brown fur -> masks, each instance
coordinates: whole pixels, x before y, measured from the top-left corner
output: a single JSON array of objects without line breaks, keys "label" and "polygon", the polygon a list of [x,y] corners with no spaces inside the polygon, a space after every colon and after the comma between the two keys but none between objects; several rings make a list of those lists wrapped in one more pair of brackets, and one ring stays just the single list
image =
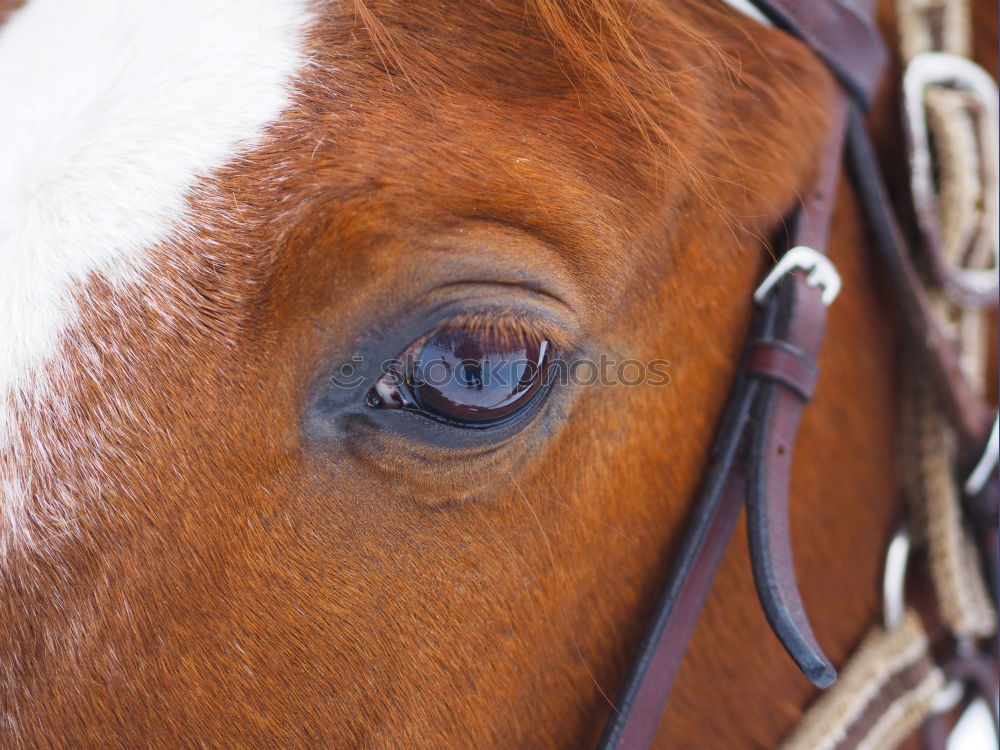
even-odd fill
[{"label": "brown fur", "polygon": [[[157,248],[149,285],[113,290],[94,278],[86,291],[85,322],[65,346],[73,372],[54,376],[54,400],[36,406],[30,465],[38,547],[13,548],[0,577],[0,744],[6,747],[586,747],[595,741],[644,626],[705,467],[706,451],[748,323],[749,295],[767,260],[762,247],[813,175],[830,79],[798,43],[712,3],[373,0],[350,7],[321,3],[310,43],[313,59],[293,108],[253,155],[219,174],[190,200],[200,226],[182,240]],[[584,353],[671,361],[668,388],[569,388],[552,395],[548,415],[492,450],[440,449],[385,430],[321,439],[303,430],[304,408],[329,369],[419,307],[422,292],[460,270],[475,276],[483,267],[510,277],[526,270],[562,295],[559,330]],[[879,561],[899,504],[892,477],[893,337],[852,197],[843,187],[831,250],[846,286],[832,312],[817,399],[806,413],[793,482],[792,522],[801,584],[820,641],[840,664],[877,614]],[[658,746],[676,748],[771,747],[796,722],[813,691],[782,652],[757,609],[741,531],[729,551],[661,726]],[[69,518],[46,513],[42,498],[72,496],[79,510]]]}]

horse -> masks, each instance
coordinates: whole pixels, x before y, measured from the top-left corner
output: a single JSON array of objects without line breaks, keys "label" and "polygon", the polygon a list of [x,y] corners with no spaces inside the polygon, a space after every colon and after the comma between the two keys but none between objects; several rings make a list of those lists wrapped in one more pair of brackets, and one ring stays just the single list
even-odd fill
[{"label": "horse", "polygon": [[[674,558],[750,323],[749,293],[772,263],[771,242],[814,179],[835,79],[799,40],[723,4],[681,0],[312,0],[57,3],[53,0],[0,2],[0,473],[0,743],[5,747],[591,747],[598,739]],[[829,253],[843,280],[819,363],[822,374],[796,443],[790,519],[799,584],[818,640],[835,665],[843,665],[880,613],[883,554],[904,507],[894,463],[901,336],[898,315],[870,258],[871,238],[849,184],[839,184]],[[725,556],[655,737],[659,748],[775,747],[798,723],[817,692],[783,651],[756,605],[744,534],[738,531]],[[410,359],[461,369],[463,349],[521,361],[514,397],[466,404],[450,385],[413,384]],[[890,167],[898,156],[892,86],[882,87],[868,124]],[[996,8],[976,5],[976,54],[996,68]],[[668,377],[630,379],[623,364],[657,361]],[[884,2],[879,25],[891,38],[895,17]]]}]

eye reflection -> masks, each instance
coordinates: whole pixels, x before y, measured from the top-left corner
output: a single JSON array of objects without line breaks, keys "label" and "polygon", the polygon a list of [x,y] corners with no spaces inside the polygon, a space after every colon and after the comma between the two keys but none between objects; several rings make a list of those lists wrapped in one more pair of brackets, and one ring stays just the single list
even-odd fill
[{"label": "eye reflection", "polygon": [[368,393],[367,402],[371,408],[399,408],[413,410],[439,420],[464,426],[483,426],[511,416],[528,405],[543,386],[547,368],[552,356],[552,348],[548,341],[523,334],[514,335],[505,331],[464,326],[444,329],[417,343],[404,354],[401,362],[388,370]]}]

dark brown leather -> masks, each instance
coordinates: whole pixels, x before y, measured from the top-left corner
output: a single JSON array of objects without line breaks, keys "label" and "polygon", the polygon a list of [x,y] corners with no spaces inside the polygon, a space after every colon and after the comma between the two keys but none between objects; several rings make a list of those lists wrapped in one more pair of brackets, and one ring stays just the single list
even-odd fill
[{"label": "dark brown leather", "polygon": [[894,296],[900,307],[904,323],[908,328],[908,339],[917,347],[927,369],[934,378],[937,392],[959,437],[959,464],[971,466],[981,454],[994,419],[994,412],[962,374],[957,353],[954,346],[937,324],[928,295],[917,271],[897,220],[869,137],[859,114],[853,112],[849,128],[848,153],[853,180],[873,233],[881,264],[893,287]]},{"label": "dark brown leather", "polygon": [[706,516],[707,524],[704,530],[704,536],[691,561],[690,575],[682,579],[682,584],[673,598],[673,616],[665,619],[656,639],[658,646],[648,652],[645,665],[647,677],[632,703],[628,721],[622,725],[620,735],[616,736],[614,747],[631,748],[648,747],[652,741],[669,692],[684,655],[684,649],[671,647],[671,644],[689,643],[701,610],[744,503],[744,489],[742,481],[738,479],[726,484],[715,512]]},{"label": "dark brown leather", "polygon": [[[776,635],[808,678],[819,687],[827,687],[836,679],[836,672],[816,641],[804,610],[796,581],[789,530],[789,490],[794,446],[802,411],[806,403],[799,392],[779,381],[764,380],[754,409],[749,443],[745,459],[747,479],[747,526],[754,580],[762,608]],[[774,334],[776,340],[801,352],[813,369],[823,339],[826,311],[820,289],[808,286],[802,273],[796,272],[785,279],[778,291],[778,313]]]},{"label": "dark brown leather", "polygon": [[[970,656],[957,656],[944,665],[943,671],[947,680],[956,680],[971,688],[966,695],[967,700],[982,698],[991,709],[989,712],[992,720],[993,736],[1000,744],[1000,722],[996,709],[1000,696],[997,688],[999,680],[997,661],[993,655],[978,653]],[[947,750],[951,733],[954,724],[950,717],[942,716],[943,721],[925,731],[925,746],[927,750]],[[960,706],[968,706],[963,701]]]},{"label": "dark brown leather", "polygon": [[814,361],[814,357],[784,342],[766,341],[758,341],[753,345],[748,364],[750,374],[775,380],[797,393],[802,400],[808,401],[812,398],[819,372]]},{"label": "dark brown leather", "polygon": [[867,3],[862,8],[848,0],[751,0],[775,26],[805,41],[813,52],[822,59],[839,80],[842,86],[866,109],[870,105],[887,60],[887,49],[870,19],[871,9]]},{"label": "dark brown leather", "polygon": [[[802,669],[817,685],[826,686],[835,679],[835,671],[816,642],[800,601],[792,562],[787,513],[792,450],[802,409],[812,393],[816,376],[815,359],[824,335],[825,309],[819,290],[809,286],[802,271],[787,275],[756,313],[748,343],[710,454],[710,468],[664,591],[628,678],[600,742],[599,748],[647,748],[652,740],[679,665],[735,524],[741,499],[747,503],[749,536],[755,580],[763,609],[780,640]],[[867,103],[885,60],[884,49],[870,24],[844,3],[818,0],[806,3],[756,3],[768,16],[821,52],[845,86],[831,106],[831,128],[823,144],[819,176],[794,220],[791,246],[802,245],[824,252],[835,199],[850,102]]]},{"label": "dark brown leather", "polygon": [[[754,579],[762,609],[783,646],[810,680],[820,687],[828,687],[836,678],[835,670],[815,640],[799,595],[792,556],[788,516],[790,478],[794,446],[802,411],[807,401],[802,398],[801,390],[779,379],[768,377],[761,382],[761,392],[755,404],[745,461],[747,480],[747,529]],[[825,333],[826,309],[821,289],[810,286],[802,270],[786,275],[771,298],[774,318],[770,346],[773,352],[781,349],[798,352],[800,367],[817,372],[816,361]],[[831,123],[824,142],[817,180],[802,205],[789,245],[806,246],[825,254],[841,165],[850,101],[844,93],[836,93],[831,109]]]},{"label": "dark brown leather", "polygon": [[[740,500],[746,498],[749,540],[755,583],[764,613],[787,651],[815,684],[825,688],[837,675],[814,638],[798,592],[789,538],[788,495],[794,445],[802,410],[812,396],[817,376],[815,361],[823,338],[826,311],[820,290],[810,286],[802,270],[786,275],[756,312],[746,348],[710,453],[710,468],[663,593],[618,702],[606,726],[599,747],[637,750],[649,747],[678,668],[738,517]],[[884,265],[893,281],[913,338],[920,342],[961,434],[961,461],[969,462],[979,455],[992,420],[989,410],[959,374],[957,355],[931,317],[929,302],[902,238],[859,112],[870,102],[887,55],[873,24],[846,0],[751,0],[772,22],[805,42],[827,65],[842,84],[831,104],[831,125],[823,145],[818,179],[794,220],[790,247],[803,245],[824,253],[846,144],[856,186],[868,214]]]},{"label": "dark brown leather", "polygon": [[[993,656],[983,653],[979,653],[969,656],[959,656],[945,665],[943,670],[946,677],[950,680],[958,680],[973,687],[975,695],[984,698],[989,706],[996,707],[1000,701],[998,686],[1000,679],[997,662]],[[1000,723],[996,711],[990,711],[995,732],[1000,739]]]},{"label": "dark brown leather", "polygon": [[[747,376],[741,365],[725,408],[709,456],[709,469],[700,495],[689,519],[679,552],[670,571],[668,582],[654,612],[628,678],[618,699],[617,708],[609,719],[600,742],[600,748],[646,748],[651,741],[684,652],[744,502],[741,475],[736,468],[752,406],[760,386],[758,381]],[[752,337],[766,333],[759,318],[754,321]]]}]

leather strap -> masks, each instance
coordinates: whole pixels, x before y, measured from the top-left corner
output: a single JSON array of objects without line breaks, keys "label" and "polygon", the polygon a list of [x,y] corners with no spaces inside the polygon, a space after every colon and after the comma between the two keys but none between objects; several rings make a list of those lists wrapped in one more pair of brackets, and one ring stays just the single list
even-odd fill
[{"label": "leather strap", "polygon": [[871,8],[863,7],[868,13],[863,14],[857,5],[847,0],[750,0],[776,27],[804,41],[838,79],[840,83],[863,109],[870,107],[881,73],[887,62],[887,48],[869,17]]},{"label": "leather strap", "polygon": [[[764,380],[754,407],[744,469],[747,476],[747,525],[754,581],[763,610],[776,635],[808,678],[819,687],[827,687],[836,679],[836,672],[815,640],[799,594],[792,556],[788,517],[790,476],[796,435],[805,401],[797,390],[777,379]],[[776,296],[775,340],[799,351],[812,369],[816,370],[815,359],[819,352],[825,326],[826,308],[819,289],[808,286],[803,276],[797,272],[782,283]]]},{"label": "leather strap", "polygon": [[851,115],[848,133],[848,157],[853,181],[867,216],[882,266],[888,277],[903,314],[902,318],[908,329],[909,337],[920,349],[928,369],[932,374],[944,406],[959,435],[959,462],[969,469],[982,452],[995,415],[962,374],[956,350],[938,326],[932,313],[930,301],[913,262],[897,220],[875,156],[872,144],[860,115],[856,112]]},{"label": "leather strap", "polygon": [[[790,478],[794,446],[802,411],[806,403],[799,389],[786,383],[793,370],[788,371],[785,378],[765,380],[755,408],[752,432],[746,458],[748,482],[747,523],[754,581],[764,613],[780,641],[808,678],[819,687],[828,687],[836,678],[836,671],[816,642],[799,595],[792,556],[788,515]],[[823,147],[820,174],[803,206],[791,244],[804,245],[825,253],[835,201],[850,103],[845,95],[836,97],[831,114],[831,123]],[[814,372],[825,329],[826,309],[820,289],[810,286],[800,272],[788,276],[772,297],[776,306],[775,339],[801,355],[796,364]]]},{"label": "leather strap", "polygon": [[[710,467],[700,496],[693,510],[677,557],[670,572],[670,576],[618,701],[617,709],[610,715],[599,748],[646,748],[651,741],[683,656],[744,502],[744,491],[739,479],[731,480],[755,397],[760,386],[758,381],[746,375],[745,368],[741,366],[720,422],[710,454]],[[754,328],[763,333],[761,321],[755,321]]]},{"label": "leather strap", "polygon": [[[814,639],[799,596],[792,562],[788,520],[788,491],[793,447],[802,410],[812,393],[825,322],[825,305],[820,291],[799,271],[787,275],[757,310],[743,357],[710,453],[710,467],[666,586],[615,709],[608,721],[598,747],[637,750],[650,745],[684,653],[738,517],[741,501],[747,502],[749,537],[755,582],[764,612],[785,648],[814,683],[825,688],[835,679],[836,672]],[[788,1],[752,0],[768,18],[808,44],[825,61],[844,86],[836,91],[831,113],[831,127],[824,142],[819,177],[796,217],[790,246],[805,245],[824,253],[835,200],[849,113],[853,106],[867,106],[887,55],[872,24],[843,0]]]},{"label": "leather strap", "polygon": [[753,375],[772,379],[791,389],[804,401],[811,400],[818,375],[818,369],[815,364],[814,357],[790,344],[778,341],[758,341],[753,344],[747,368]]}]

